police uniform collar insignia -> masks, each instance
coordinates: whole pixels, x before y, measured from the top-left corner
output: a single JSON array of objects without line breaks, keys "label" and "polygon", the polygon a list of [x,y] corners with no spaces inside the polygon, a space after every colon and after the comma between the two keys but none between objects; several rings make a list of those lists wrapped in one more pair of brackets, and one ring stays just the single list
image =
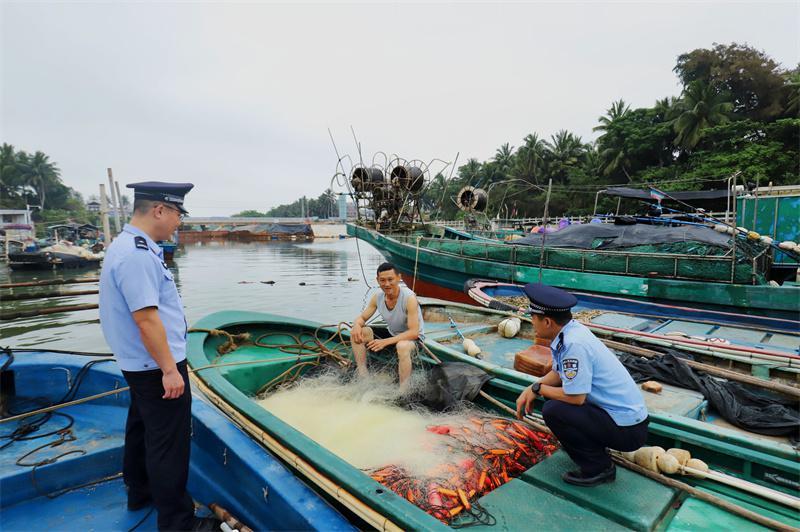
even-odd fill
[{"label": "police uniform collar insignia", "polygon": [[141,249],[145,249],[145,250],[149,249],[149,246],[145,238],[141,236],[135,236],[134,239],[135,244],[136,248]]},{"label": "police uniform collar insignia", "polygon": [[579,369],[579,360],[574,358],[567,358],[569,359],[564,359],[562,364],[563,368],[564,375],[568,380],[572,380],[577,376]]}]

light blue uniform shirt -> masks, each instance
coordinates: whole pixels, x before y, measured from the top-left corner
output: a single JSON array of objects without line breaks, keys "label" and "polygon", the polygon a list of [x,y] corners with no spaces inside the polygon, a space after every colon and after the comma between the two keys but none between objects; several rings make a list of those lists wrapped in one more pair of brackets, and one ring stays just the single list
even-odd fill
[{"label": "light blue uniform shirt", "polygon": [[551,344],[554,367],[561,379],[564,392],[569,395],[587,394],[586,401],[599,407],[606,411],[618,426],[631,426],[643,421],[648,415],[642,394],[630,375],[615,355],[581,323],[572,320],[565,326]]},{"label": "light blue uniform shirt", "polygon": [[105,256],[100,278],[99,299],[100,322],[103,333],[121,369],[127,371],[143,371],[157,369],[158,365],[144,346],[138,329],[132,316],[133,312],[149,307],[156,307],[165,329],[170,351],[176,363],[186,359],[187,326],[182,304],[172,274],[163,261],[163,250],[145,232],[127,223],[109,247]]}]

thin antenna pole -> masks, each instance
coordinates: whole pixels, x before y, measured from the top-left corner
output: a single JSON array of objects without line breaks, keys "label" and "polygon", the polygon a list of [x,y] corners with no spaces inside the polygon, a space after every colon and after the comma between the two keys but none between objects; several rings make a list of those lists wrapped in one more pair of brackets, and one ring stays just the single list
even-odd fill
[{"label": "thin antenna pole", "polygon": [[552,177],[549,180],[545,203],[544,207],[543,220],[542,239],[541,244],[539,264],[538,282],[541,283],[543,274],[542,270],[545,251],[545,242],[547,230],[548,214],[549,204],[552,186]]}]

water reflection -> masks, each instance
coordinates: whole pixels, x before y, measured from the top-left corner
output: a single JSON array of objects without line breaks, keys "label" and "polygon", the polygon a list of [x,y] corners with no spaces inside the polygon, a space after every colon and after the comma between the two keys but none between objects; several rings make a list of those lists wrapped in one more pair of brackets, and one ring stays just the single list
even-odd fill
[{"label": "water reflection", "polygon": [[[190,324],[212,312],[223,310],[248,310],[274,313],[328,323],[353,319],[365,304],[368,290],[363,280],[355,241],[351,239],[326,241],[319,239],[312,243],[270,242],[201,242],[182,245],[170,267],[181,294]],[[0,336],[3,344],[17,347],[46,346],[50,348],[101,351],[108,351],[99,326],[97,309],[0,322]],[[29,272],[12,272],[0,264],[0,283],[59,278],[90,278],[99,276],[99,270],[84,270]],[[3,312],[19,309],[36,309],[98,302],[97,294],[62,298],[1,302]],[[364,269],[370,279],[383,258],[375,249],[363,243],[359,243]],[[77,284],[73,285],[15,289],[14,293],[34,293],[96,289],[97,284]]]}]

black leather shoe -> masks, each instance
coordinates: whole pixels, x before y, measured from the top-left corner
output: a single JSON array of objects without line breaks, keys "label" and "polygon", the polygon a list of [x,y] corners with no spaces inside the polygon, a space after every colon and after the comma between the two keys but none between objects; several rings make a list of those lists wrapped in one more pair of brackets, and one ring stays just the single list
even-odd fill
[{"label": "black leather shoe", "polygon": [[152,505],[152,496],[138,497],[133,497],[129,495],[127,502],[127,509],[130,511],[137,511]]},{"label": "black leather shoe", "polygon": [[192,532],[208,532],[217,531],[221,530],[222,521],[214,517],[195,517],[192,528]]},{"label": "black leather shoe", "polygon": [[616,477],[616,468],[612,463],[611,467],[596,475],[592,476],[585,476],[579,471],[571,471],[566,473],[561,477],[564,481],[570,484],[586,487],[593,487],[604,483],[613,482]]}]

